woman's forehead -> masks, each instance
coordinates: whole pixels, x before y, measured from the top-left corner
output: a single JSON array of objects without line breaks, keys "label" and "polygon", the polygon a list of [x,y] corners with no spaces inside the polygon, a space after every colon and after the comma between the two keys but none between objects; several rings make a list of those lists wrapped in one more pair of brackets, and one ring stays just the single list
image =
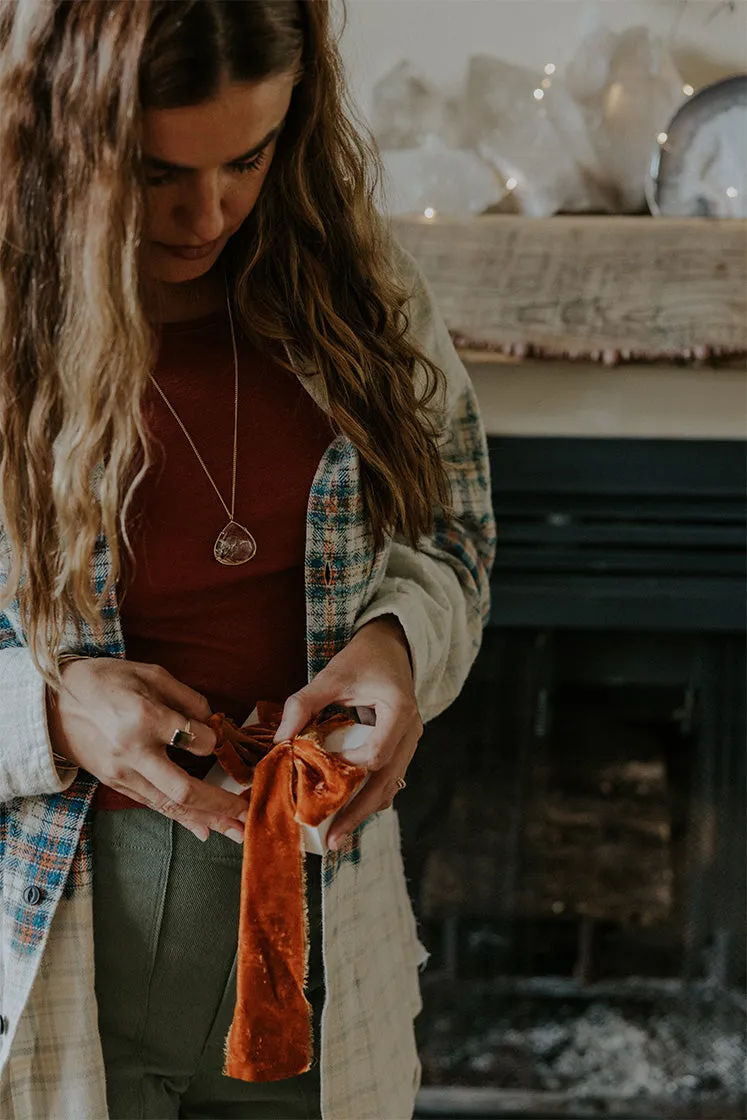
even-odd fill
[{"label": "woman's forehead", "polygon": [[233,83],[224,85],[214,98],[196,105],[165,109],[147,109],[144,115],[143,152],[145,157],[170,165],[199,170],[210,168],[236,161],[262,145],[282,123],[288,110],[294,83],[294,75],[290,73],[275,76],[256,83]]}]

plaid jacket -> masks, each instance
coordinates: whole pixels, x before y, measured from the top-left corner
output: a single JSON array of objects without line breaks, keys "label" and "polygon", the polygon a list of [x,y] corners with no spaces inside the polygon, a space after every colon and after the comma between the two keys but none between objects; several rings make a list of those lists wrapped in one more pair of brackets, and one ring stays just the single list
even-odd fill
[{"label": "plaid jacket", "polygon": [[[91,850],[87,816],[96,781],[83,771],[60,775],[53,764],[46,725],[44,684],[25,647],[16,602],[0,619],[0,916],[0,1115],[5,1120],[104,1120],[108,1113],[94,989]],[[357,452],[345,437],[337,437],[322,458],[311,489],[307,515],[306,574],[308,670],[312,678],[363,624],[382,614],[396,614],[408,637],[413,661],[416,693],[424,722],[445,709],[460,691],[478,650],[489,607],[488,577],[495,545],[486,446],[472,388],[426,286],[410,256],[396,248],[397,263],[411,287],[411,332],[447,375],[447,398],[439,403],[448,419],[443,454],[451,479],[455,517],[414,549],[395,538],[375,554],[364,517]],[[411,1024],[420,1007],[417,970],[423,959],[404,880],[396,815],[391,809],[375,815],[351,837],[343,851],[328,854],[321,863],[326,994],[321,1043],[322,1107],[325,1120],[396,1120],[411,1116],[420,1073]],[[83,652],[114,657],[126,656],[115,591],[102,611],[98,627],[84,629]],[[100,540],[95,559],[95,578],[100,590],[105,584],[110,561],[106,540]],[[325,403],[313,381],[303,381],[322,408]]]}]

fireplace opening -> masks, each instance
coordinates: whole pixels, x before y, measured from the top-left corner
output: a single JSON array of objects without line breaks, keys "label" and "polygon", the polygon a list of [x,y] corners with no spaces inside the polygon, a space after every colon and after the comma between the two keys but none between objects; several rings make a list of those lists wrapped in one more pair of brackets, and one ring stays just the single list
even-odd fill
[{"label": "fireplace opening", "polygon": [[[690,534],[690,552],[680,544],[688,535],[688,506],[678,490],[678,527],[655,516],[656,501],[674,507],[667,480],[641,468],[652,448],[627,446],[624,494],[619,479],[604,510],[599,472],[584,470],[584,441],[574,441],[579,470],[558,472],[558,447],[550,448],[547,493],[533,458],[531,502],[516,469],[495,503],[509,544],[498,566],[492,625],[466,687],[454,706],[428,727],[400,802],[407,870],[423,938],[432,956],[423,978],[424,1010],[417,1023],[425,1080],[418,1116],[611,1116],[679,1118],[742,1117],[745,1109],[745,650],[739,606],[744,592],[743,503],[709,502],[715,532],[704,531],[704,504],[690,492],[701,532]],[[516,588],[527,606],[524,620],[507,596]],[[490,449],[506,466],[511,441]],[[593,614],[583,588],[596,579]],[[578,513],[593,508],[594,528]],[[645,503],[635,491],[644,474]]]}]

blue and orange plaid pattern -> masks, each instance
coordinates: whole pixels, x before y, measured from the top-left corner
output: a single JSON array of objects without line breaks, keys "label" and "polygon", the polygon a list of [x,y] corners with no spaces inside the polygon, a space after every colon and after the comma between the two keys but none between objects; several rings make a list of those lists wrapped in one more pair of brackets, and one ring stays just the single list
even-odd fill
[{"label": "blue and orange plaid pattern", "polygon": [[[387,555],[374,553],[361,499],[358,453],[345,437],[338,436],[324,455],[312,486],[308,507],[306,573],[308,670],[310,679],[351,639],[359,613],[369,603],[376,574],[385,572]],[[68,897],[78,889],[91,889],[90,851],[84,822],[97,781],[83,772],[66,792],[42,798],[31,816],[21,803],[0,804],[0,859],[4,874],[25,867],[44,895],[45,903],[35,907],[16,906],[8,915],[14,931],[13,944],[18,950],[32,951],[44,933],[56,900],[64,889]],[[481,425],[470,391],[461,400],[462,410],[454,414],[445,453],[451,475],[454,518],[448,523],[437,521],[433,538],[421,542],[422,552],[449,565],[459,578],[467,595],[474,597],[483,620],[487,617],[489,601],[488,576],[494,548],[494,533],[489,501],[489,479]],[[94,632],[84,625],[81,651],[93,656],[122,657],[126,654],[114,590],[102,611],[100,627]],[[109,546],[102,537],[97,546],[93,574],[99,593],[105,585],[110,569]],[[0,617],[0,648],[22,645],[9,613]],[[336,860],[331,860],[327,874],[332,875]]]}]

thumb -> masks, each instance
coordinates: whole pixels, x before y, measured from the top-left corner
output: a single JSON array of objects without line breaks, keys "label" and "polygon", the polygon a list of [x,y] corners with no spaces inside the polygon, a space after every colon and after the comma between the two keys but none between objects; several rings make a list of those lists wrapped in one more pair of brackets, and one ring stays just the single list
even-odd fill
[{"label": "thumb", "polygon": [[328,705],[339,699],[337,694],[340,689],[335,686],[334,679],[322,671],[315,679],[302,689],[290,696],[285,703],[280,724],[274,737],[276,743],[292,738],[303,730],[313,718]]}]

